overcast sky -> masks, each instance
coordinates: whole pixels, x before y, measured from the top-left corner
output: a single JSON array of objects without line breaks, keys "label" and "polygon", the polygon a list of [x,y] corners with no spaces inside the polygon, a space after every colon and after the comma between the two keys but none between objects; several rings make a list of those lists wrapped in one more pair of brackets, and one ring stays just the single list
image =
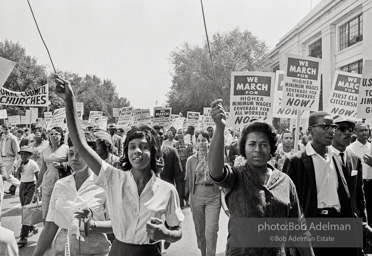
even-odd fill
[{"label": "overcast sky", "polygon": [[[172,66],[170,62],[170,53],[186,42],[193,44],[202,44],[205,37],[200,0],[30,0],[30,2],[42,33],[53,59],[54,64],[58,70],[69,71],[82,75],[93,74],[103,79],[109,79],[116,85],[119,95],[128,99],[135,108],[153,108],[155,101],[163,105],[166,101],[166,93],[170,90]],[[249,30],[260,39],[265,41],[270,49],[312,9],[321,1],[319,0],[203,0],[209,36],[217,32],[225,32],[237,27],[242,30]],[[39,64],[48,65],[48,70],[53,71],[46,51],[39,36],[26,0],[0,0],[0,41],[8,40],[20,43],[26,50],[26,54],[36,57]]]}]

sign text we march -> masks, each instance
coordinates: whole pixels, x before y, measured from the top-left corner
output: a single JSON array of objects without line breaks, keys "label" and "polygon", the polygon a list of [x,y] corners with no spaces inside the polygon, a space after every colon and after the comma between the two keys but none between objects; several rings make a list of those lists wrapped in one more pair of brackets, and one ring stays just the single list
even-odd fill
[{"label": "sign text we march", "polygon": [[282,102],[281,107],[285,107],[294,109],[309,110],[317,111],[319,106],[320,84],[320,59],[310,57],[291,55],[287,55],[287,64],[285,72],[284,81]]},{"label": "sign text we march", "polygon": [[331,91],[331,97],[328,103],[326,111],[333,116],[341,116],[351,120],[356,120],[358,100],[359,89],[361,81],[361,75],[353,73],[344,72],[340,71],[336,71],[335,73]]},{"label": "sign text we march", "polygon": [[272,114],[273,87],[274,79],[274,73],[268,72],[232,72],[230,100],[230,115],[227,121],[227,126],[234,127],[243,127],[253,121],[262,121],[271,122]]}]

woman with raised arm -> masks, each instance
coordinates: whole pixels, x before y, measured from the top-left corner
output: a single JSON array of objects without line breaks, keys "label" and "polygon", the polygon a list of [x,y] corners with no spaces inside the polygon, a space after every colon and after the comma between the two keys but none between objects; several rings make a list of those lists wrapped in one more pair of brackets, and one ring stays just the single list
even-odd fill
[{"label": "woman with raised arm", "polygon": [[[96,152],[89,147],[86,142],[78,120],[74,96],[70,83],[58,76],[56,80],[58,93],[65,101],[67,123],[73,144],[91,169],[98,177],[96,184],[104,188],[106,193],[109,213],[116,239],[113,244],[109,255],[119,255],[138,256],[147,255],[161,256],[159,240],[165,240],[172,243],[178,241],[182,235],[180,224],[184,218],[182,211],[179,205],[179,197],[174,186],[160,179],[155,175],[158,171],[157,164],[157,157],[160,151],[159,139],[154,130],[148,126],[134,127],[128,132],[124,145],[124,169],[129,171],[124,171],[117,169],[103,161]],[[163,215],[169,227],[167,228],[162,219]]]},{"label": "woman with raised arm", "polygon": [[[212,139],[208,156],[208,164],[210,176],[214,182],[227,190],[225,199],[230,212],[229,233],[226,251],[226,255],[270,255],[274,256],[285,255],[285,242],[274,243],[270,236],[275,235],[272,231],[252,232],[247,232],[246,228],[248,224],[256,230],[261,218],[263,222],[275,218],[279,218],[286,223],[293,220],[297,223],[303,223],[302,214],[295,186],[290,178],[267,163],[275,151],[276,139],[276,134],[269,124],[261,122],[254,122],[244,127],[239,144],[240,154],[247,158],[245,166],[233,167],[224,164],[224,131],[226,123],[226,115],[221,100],[217,100],[212,103],[211,115],[216,125],[215,132]],[[295,234],[299,239],[303,238],[302,242],[296,244],[302,255],[314,255],[307,235],[306,230]],[[285,229],[283,235],[287,235]]]}]

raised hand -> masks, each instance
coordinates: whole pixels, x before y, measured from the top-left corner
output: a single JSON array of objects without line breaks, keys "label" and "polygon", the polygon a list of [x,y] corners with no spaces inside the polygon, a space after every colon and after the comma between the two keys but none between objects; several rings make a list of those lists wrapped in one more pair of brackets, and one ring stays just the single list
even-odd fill
[{"label": "raised hand", "polygon": [[222,104],[223,99],[218,99],[214,101],[213,100],[211,107],[211,114],[210,114],[214,121],[217,127],[219,125],[226,126],[226,113],[224,108]]},{"label": "raised hand", "polygon": [[72,88],[70,82],[64,79],[58,75],[55,76],[56,89],[56,93],[60,98],[65,99],[66,99],[66,96],[74,94],[73,93]]}]

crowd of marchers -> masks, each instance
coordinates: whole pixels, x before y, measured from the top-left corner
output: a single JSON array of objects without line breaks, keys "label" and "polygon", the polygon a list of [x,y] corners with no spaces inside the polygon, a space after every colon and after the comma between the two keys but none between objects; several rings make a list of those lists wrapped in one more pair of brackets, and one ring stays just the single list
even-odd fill
[{"label": "crowd of marchers", "polygon": [[[5,195],[15,196],[17,190],[22,207],[40,199],[44,226],[33,255],[43,255],[48,251],[55,255],[121,255],[163,255],[171,244],[182,239],[183,208],[191,207],[198,247],[202,256],[216,255],[217,238],[221,207],[229,216],[229,234],[226,247],[226,255],[362,255],[371,251],[372,226],[372,183],[371,130],[367,124],[340,117],[334,119],[329,113],[318,111],[310,114],[307,131],[286,130],[278,134],[270,124],[258,121],[253,122],[241,129],[226,129],[226,113],[221,100],[213,101],[211,115],[215,124],[204,130],[196,130],[192,125],[185,129],[165,128],[159,125],[150,126],[146,125],[134,126],[126,130],[111,123],[105,131],[90,125],[82,130],[76,110],[74,93],[69,82],[59,77],[56,79],[58,95],[65,101],[67,128],[54,127],[48,130],[40,127],[21,129],[6,123],[2,124],[0,147],[1,156],[0,209]],[[307,218],[352,219],[355,225],[360,226],[361,234],[350,237],[351,244],[346,247],[335,243],[320,247],[312,243],[310,230],[295,233],[301,238],[290,244],[284,241],[274,244],[268,242],[254,244],[255,240],[244,241],[242,234],[250,232],[237,225],[237,219],[263,219],[283,218],[303,224]],[[0,226],[0,251],[14,256],[28,244],[28,237],[39,232],[37,226],[20,223],[21,231],[17,242],[13,233]],[[8,191],[4,191],[4,182],[12,183]],[[298,145],[294,145],[295,134],[299,135]],[[268,238],[263,236],[261,242]]]}]

